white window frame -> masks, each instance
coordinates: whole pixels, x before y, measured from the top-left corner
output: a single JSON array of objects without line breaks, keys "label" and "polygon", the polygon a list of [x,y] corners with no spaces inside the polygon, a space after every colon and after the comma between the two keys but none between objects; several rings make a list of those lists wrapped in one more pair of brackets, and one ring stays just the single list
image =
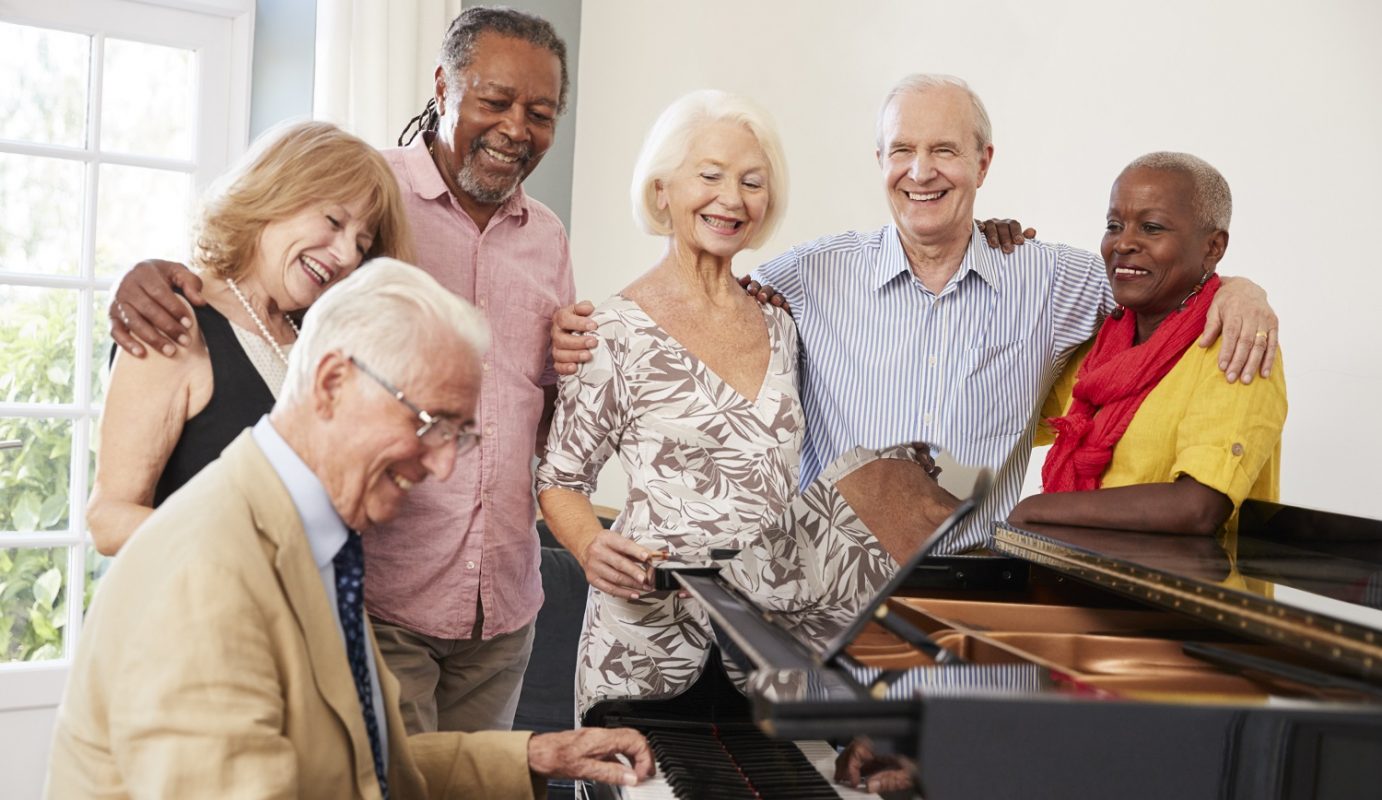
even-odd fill
[{"label": "white window frame", "polygon": [[[247,148],[254,11],[254,0],[44,0],[40,2],[0,1],[0,21],[93,35],[85,147],[75,147],[0,140],[0,153],[56,158],[85,163],[83,238],[79,274],[75,277],[0,271],[0,285],[79,290],[76,365],[90,365],[92,357],[93,294],[110,288],[112,279],[95,277],[94,252],[98,165],[110,164],[167,169],[189,174],[198,195]],[[103,48],[107,36],[197,51],[197,107],[194,126],[194,157],[186,160],[108,153],[100,149]],[[0,549],[67,547],[67,614],[62,657],[56,661],[0,663],[0,711],[51,707],[59,703],[71,659],[81,635],[88,535],[83,515],[87,493],[87,455],[100,409],[93,401],[89,366],[75,369],[74,402],[59,404],[0,404],[0,417],[72,419],[69,530],[23,534],[0,532]]]}]

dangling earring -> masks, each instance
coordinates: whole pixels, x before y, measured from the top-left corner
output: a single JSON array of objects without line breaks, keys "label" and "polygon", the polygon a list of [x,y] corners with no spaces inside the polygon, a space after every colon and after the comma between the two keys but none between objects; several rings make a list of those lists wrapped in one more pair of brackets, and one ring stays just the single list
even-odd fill
[{"label": "dangling earring", "polygon": [[1201,279],[1187,295],[1178,307],[1177,311],[1184,310],[1190,300],[1200,292],[1212,275],[1212,271],[1207,270],[1203,274]]}]

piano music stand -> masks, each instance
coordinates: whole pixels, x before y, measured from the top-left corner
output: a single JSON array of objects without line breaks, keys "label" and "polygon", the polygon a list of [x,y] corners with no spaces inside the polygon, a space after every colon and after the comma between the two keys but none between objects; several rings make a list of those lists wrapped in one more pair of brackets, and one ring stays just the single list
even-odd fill
[{"label": "piano music stand", "polygon": [[[958,662],[958,656],[939,646],[925,633],[897,615],[889,613],[887,601],[905,582],[913,570],[934,552],[945,539],[985,498],[992,484],[992,473],[986,469],[980,471],[972,493],[926,538],[913,555],[873,597],[859,614],[819,651],[811,649],[782,627],[771,614],[749,612],[755,605],[734,588],[712,576],[681,574],[675,577],[683,588],[699,601],[712,619],[739,649],[760,668],[807,671],[824,676],[839,675],[854,685],[822,686],[823,690],[837,694],[844,692],[860,698],[869,694],[881,697],[895,676],[884,672],[867,688],[848,678],[851,672],[861,666],[845,651],[872,620],[941,664]],[[838,670],[822,669],[835,666],[843,668]]]}]

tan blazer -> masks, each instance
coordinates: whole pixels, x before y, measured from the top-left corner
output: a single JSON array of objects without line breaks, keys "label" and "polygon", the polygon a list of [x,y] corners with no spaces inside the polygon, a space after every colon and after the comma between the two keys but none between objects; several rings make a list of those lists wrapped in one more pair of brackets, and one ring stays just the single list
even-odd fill
[{"label": "tan blazer", "polygon": [[[213,463],[156,511],[125,546],[102,583],[86,621],[57,721],[46,785],[50,797],[269,798],[379,798],[368,739],[343,643],[293,502],[264,455],[246,431]],[[531,779],[527,766],[527,733],[429,734],[407,738],[398,708],[398,685],[375,648],[389,734],[389,779],[392,798],[450,797],[524,798],[545,792],[545,783]]]}]

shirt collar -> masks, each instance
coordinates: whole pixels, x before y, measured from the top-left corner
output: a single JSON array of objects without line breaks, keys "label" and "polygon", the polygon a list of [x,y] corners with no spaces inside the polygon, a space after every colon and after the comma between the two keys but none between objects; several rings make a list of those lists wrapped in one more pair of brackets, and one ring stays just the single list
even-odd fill
[{"label": "shirt collar", "polygon": [[[876,292],[901,275],[911,273],[910,265],[902,245],[900,235],[895,225],[890,225],[885,228],[878,257],[875,262],[872,287]],[[992,288],[998,289],[998,271],[993,249],[989,248],[976,223],[972,228],[971,239],[958,270],[946,286],[957,284],[972,272],[980,277]]]},{"label": "shirt collar", "polygon": [[996,291],[1000,286],[999,273],[1001,251],[989,246],[977,223],[973,227],[970,244],[967,249],[959,278],[971,270]]},{"label": "shirt collar", "polygon": [[[435,131],[424,131],[405,148],[403,158],[407,170],[412,191],[421,199],[434,200],[449,195],[449,190],[434,161],[428,145],[435,137]],[[512,196],[499,207],[491,224],[510,216],[518,217],[518,224],[524,225],[529,218],[530,204],[521,183]]]},{"label": "shirt collar", "polygon": [[315,562],[319,571],[332,561],[347,540],[348,530],[333,505],[321,481],[276,430],[270,421],[269,416],[265,414],[252,430],[252,436],[286,487],[300,518]]}]

